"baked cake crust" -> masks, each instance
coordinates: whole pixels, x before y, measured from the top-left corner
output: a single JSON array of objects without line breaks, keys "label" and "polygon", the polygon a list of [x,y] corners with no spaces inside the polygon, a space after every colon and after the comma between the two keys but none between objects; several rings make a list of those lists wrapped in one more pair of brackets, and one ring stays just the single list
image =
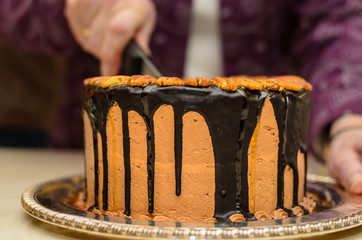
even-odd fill
[{"label": "baked cake crust", "polygon": [[306,81],[300,77],[292,75],[268,77],[262,76],[233,76],[229,78],[221,77],[215,77],[211,79],[199,77],[182,79],[175,77],[160,77],[158,79],[148,75],[144,76],[140,75],[128,76],[119,75],[121,76],[109,76],[89,78],[84,81],[84,85],[87,86],[94,85],[92,86],[100,85],[104,88],[114,85],[120,84],[130,86],[141,86],[149,84],[155,84],[161,86],[180,86],[203,87],[214,85],[224,90],[235,91],[241,87],[252,90],[261,90],[264,88],[274,91],[300,91],[303,89],[307,91],[312,91],[312,86]]}]

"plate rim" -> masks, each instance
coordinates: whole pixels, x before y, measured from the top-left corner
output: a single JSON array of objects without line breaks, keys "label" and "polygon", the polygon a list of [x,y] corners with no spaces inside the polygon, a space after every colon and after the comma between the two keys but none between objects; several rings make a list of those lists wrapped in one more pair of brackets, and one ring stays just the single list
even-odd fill
[{"label": "plate rim", "polygon": [[[227,238],[231,239],[246,238],[277,238],[279,239],[308,237],[332,233],[348,229],[362,225],[362,205],[356,210],[337,217],[321,220],[301,223],[266,226],[227,227],[173,227],[151,226],[132,224],[110,222],[103,220],[99,220],[67,213],[60,212],[43,206],[36,198],[36,194],[43,188],[54,184],[76,179],[84,179],[84,174],[79,174],[46,181],[32,186],[25,190],[21,198],[21,203],[25,211],[31,216],[41,221],[60,227],[95,235],[107,237],[114,237],[124,239],[156,239],[164,238],[183,239],[192,237],[199,238],[218,239]],[[307,178],[309,182],[317,182],[331,185],[338,193],[342,195],[342,204],[349,204],[343,202],[348,194],[338,186],[337,181],[330,177],[308,173]]]}]

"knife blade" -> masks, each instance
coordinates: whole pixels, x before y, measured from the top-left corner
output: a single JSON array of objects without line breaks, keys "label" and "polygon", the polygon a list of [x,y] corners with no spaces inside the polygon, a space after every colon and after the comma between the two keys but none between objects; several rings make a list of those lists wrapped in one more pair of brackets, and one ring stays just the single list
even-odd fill
[{"label": "knife blade", "polygon": [[127,75],[150,75],[157,78],[161,77],[162,75],[158,69],[154,64],[151,59],[143,50],[134,40],[131,40],[124,50],[124,60],[123,60],[125,67],[125,71]]}]

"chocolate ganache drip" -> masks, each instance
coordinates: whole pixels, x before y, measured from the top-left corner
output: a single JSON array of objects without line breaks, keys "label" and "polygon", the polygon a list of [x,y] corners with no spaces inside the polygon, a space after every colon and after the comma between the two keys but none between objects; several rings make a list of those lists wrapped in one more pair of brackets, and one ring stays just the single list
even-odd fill
[{"label": "chocolate ganache drip", "polygon": [[215,219],[226,221],[231,214],[242,213],[248,219],[254,218],[249,209],[248,176],[248,148],[255,128],[260,118],[265,99],[270,98],[278,126],[279,132],[278,173],[277,185],[278,191],[277,208],[283,208],[284,196],[284,169],[287,164],[294,170],[293,206],[298,206],[298,183],[297,154],[299,150],[306,154],[307,128],[309,115],[309,93],[303,90],[298,92],[286,91],[276,92],[265,89],[261,90],[251,90],[240,88],[236,91],[226,91],[212,85],[204,88],[198,88],[183,86],[167,86],[147,85],[134,87],[114,85],[104,89],[98,85],[85,87],[83,102],[83,107],[91,121],[93,134],[95,187],[95,208],[99,208],[99,194],[98,167],[99,163],[98,132],[101,137],[103,173],[102,207],[104,211],[108,209],[108,172],[106,122],[109,109],[116,103],[122,109],[124,166],[125,172],[125,215],[131,215],[130,199],[132,198],[130,189],[131,183],[130,146],[128,119],[128,111],[136,111],[144,120],[147,127],[147,163],[148,209],[151,214],[154,209],[154,188],[155,166],[155,151],[153,115],[160,106],[165,104],[173,106],[175,128],[174,132],[175,172],[176,185],[175,193],[178,197],[181,193],[182,157],[182,116],[189,111],[195,111],[204,117],[209,129],[213,147],[215,162]]}]

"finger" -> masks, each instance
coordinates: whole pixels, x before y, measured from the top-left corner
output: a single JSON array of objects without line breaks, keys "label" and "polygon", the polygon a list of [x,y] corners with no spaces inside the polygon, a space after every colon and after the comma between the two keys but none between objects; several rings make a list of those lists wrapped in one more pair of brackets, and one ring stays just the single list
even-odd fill
[{"label": "finger", "polygon": [[356,174],[352,176],[351,181],[350,192],[354,194],[362,194],[362,173],[356,173]]},{"label": "finger", "polygon": [[80,11],[79,17],[80,17],[79,21],[83,26],[84,27],[90,26],[91,25],[93,20],[95,19],[97,15],[99,15],[101,10],[104,9],[101,7],[105,4],[102,4],[102,1],[96,0],[81,0],[83,4],[79,5],[79,13]]},{"label": "finger", "polygon": [[91,53],[98,58],[101,58],[102,50],[102,46],[109,28],[107,27],[110,23],[113,16],[117,14],[121,14],[124,8],[128,6],[126,1],[104,1],[104,2],[96,0],[98,2],[103,2],[99,7],[99,9],[95,15],[91,19],[91,24],[90,22],[89,27],[91,34],[86,41],[86,45],[87,51]]},{"label": "finger", "polygon": [[68,0],[66,1],[65,2],[64,15],[66,19],[70,29],[78,43],[81,43],[82,39],[83,41],[80,31],[80,26],[76,18],[77,14],[75,14],[77,7],[78,0]]},{"label": "finger", "polygon": [[102,1],[94,0],[67,0],[65,4],[65,13],[67,17],[71,18],[74,22],[75,23],[81,27],[84,28],[88,27],[94,18],[98,13],[103,5]]},{"label": "finger", "polygon": [[102,45],[101,55],[100,59],[101,63],[101,75],[112,75],[117,74],[120,68],[121,64],[121,57],[124,49],[139,27],[144,21],[144,17],[139,14],[135,14],[134,10],[128,9],[117,15],[111,20],[105,39]]},{"label": "finger", "polygon": [[97,15],[99,11],[101,1],[91,0],[66,0],[65,5],[64,14],[66,18],[71,31],[74,37],[78,43],[84,50],[93,54],[94,55],[96,53],[95,48],[89,44],[91,36],[93,36],[93,31],[91,26],[93,21],[97,18]]},{"label": "finger", "polygon": [[138,44],[145,52],[146,54],[150,56],[151,55],[151,51],[149,45],[150,39],[155,26],[156,18],[156,11],[152,5],[150,8],[151,9],[148,13],[147,17],[146,18],[145,24],[142,25],[140,29],[136,34],[135,36],[135,40]]},{"label": "finger", "polygon": [[350,194],[349,197],[350,202],[354,205],[361,206],[362,206],[362,195],[360,194]]},{"label": "finger", "polygon": [[362,165],[359,154],[352,148],[348,148],[338,152],[338,150],[334,148],[335,153],[331,151],[331,156],[328,162],[329,168],[333,176],[337,178],[345,188],[348,191],[355,194],[362,194]]}]

